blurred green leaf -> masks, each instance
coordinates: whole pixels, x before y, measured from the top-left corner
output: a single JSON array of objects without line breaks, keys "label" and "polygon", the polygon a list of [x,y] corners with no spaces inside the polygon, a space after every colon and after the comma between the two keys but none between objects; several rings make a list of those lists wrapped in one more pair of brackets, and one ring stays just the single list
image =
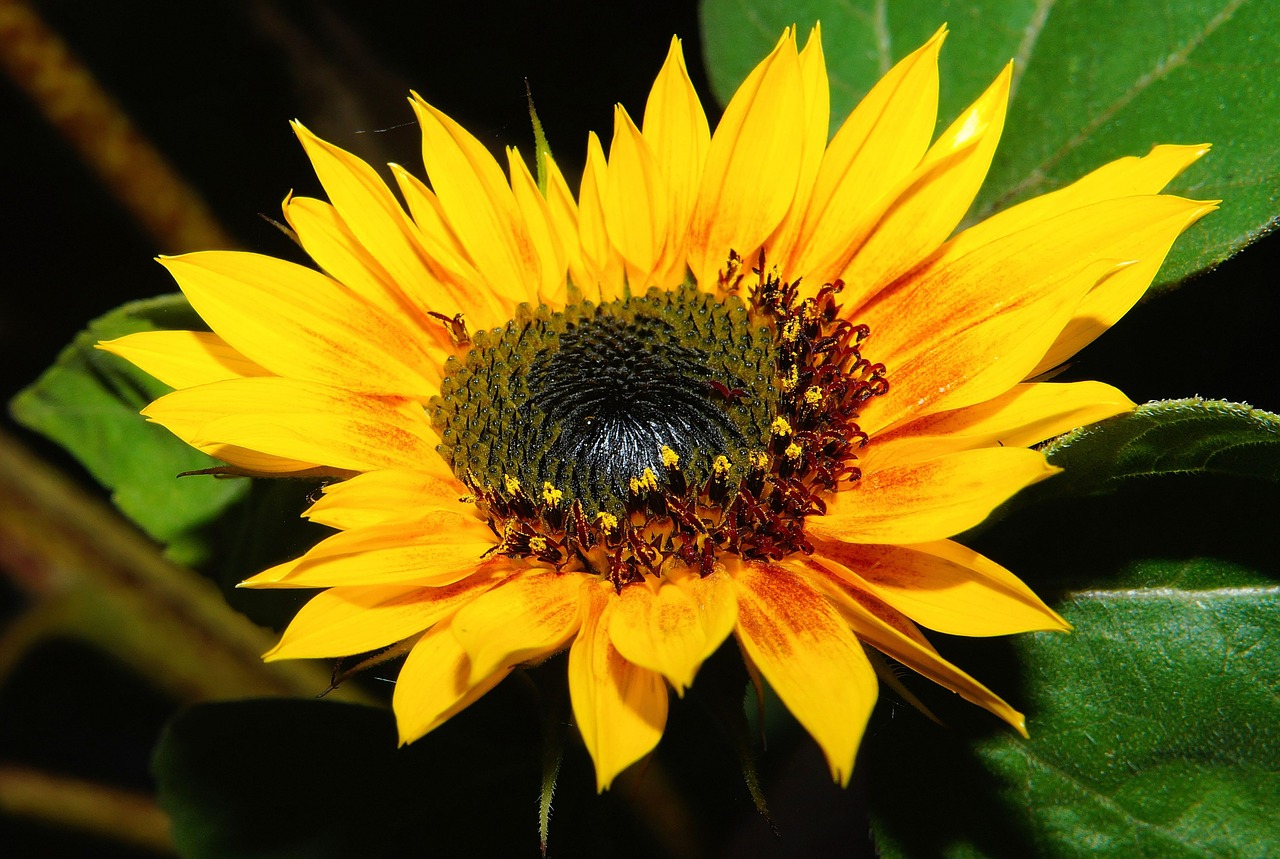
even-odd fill
[{"label": "blurred green leaf", "polygon": [[211,467],[219,463],[185,444],[160,426],[148,423],[137,412],[170,389],[118,357],[94,348],[94,343],[136,332],[165,329],[206,329],[202,322],[181,295],[169,295],[127,304],[94,321],[59,355],[54,365],[12,400],[11,411],[15,420],[66,448],[111,494],[117,506],[149,535],[166,546],[169,557],[188,566],[203,560],[207,550],[196,532],[248,493],[248,480],[177,479],[181,472]]},{"label": "blurred green leaf", "polygon": [[1015,58],[1015,89],[1001,144],[974,211],[980,216],[1064,185],[1116,157],[1145,154],[1155,143],[1214,143],[1214,150],[1169,188],[1173,194],[1226,201],[1221,210],[1200,223],[1176,244],[1156,283],[1171,283],[1216,265],[1274,227],[1280,169],[1275,143],[1280,136],[1280,33],[1272,0],[1190,0],[1154,5],[1133,0],[980,0],[973,2],[842,0],[704,0],[702,8],[704,51],[712,87],[722,103],[772,46],[785,26],[798,23],[802,37],[820,19],[832,87],[832,112],[837,124],[890,65],[920,45],[945,21],[953,32],[942,52],[940,122],[949,122],[986,87],[1009,58]]}]

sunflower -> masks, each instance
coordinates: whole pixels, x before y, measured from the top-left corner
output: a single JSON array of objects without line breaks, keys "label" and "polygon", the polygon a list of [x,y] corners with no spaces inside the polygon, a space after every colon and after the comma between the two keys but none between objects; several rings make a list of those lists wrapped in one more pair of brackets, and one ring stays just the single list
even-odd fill
[{"label": "sunflower", "polygon": [[672,690],[683,695],[704,661],[733,635],[749,672],[767,682],[823,750],[834,779],[846,783],[878,689],[873,648],[1025,730],[1021,713],[937,653],[917,627],[975,637],[1068,627],[1011,572],[948,538],[977,524],[1017,491],[1056,472],[1032,444],[1133,407],[1121,392],[1104,384],[1038,381],[1111,325],[1140,298],[1177,235],[1215,206],[1157,193],[1208,146],[1157,146],[956,233],[987,171],[1004,123],[1011,67],[934,140],[942,30],[889,71],[829,137],[829,89],[818,29],[800,50],[792,29],[741,84],[712,135],[674,38],[638,124],[618,105],[608,154],[593,134],[576,196],[548,153],[539,153],[538,181],[514,148],[504,169],[473,135],[414,93],[428,183],[391,164],[403,205],[368,163],[294,125],[329,200],[288,196],[283,216],[319,270],[252,253],[214,251],[161,259],[211,330],[146,332],[101,344],[174,388],[143,414],[242,474],[327,476],[331,481],[305,515],[337,531],[300,557],[247,579],[246,588],[323,588],[298,613],[266,659],[344,657],[396,646],[405,653],[392,700],[402,743],[412,742],[454,716],[513,671],[566,649],[571,709],[602,789],[660,742]]}]

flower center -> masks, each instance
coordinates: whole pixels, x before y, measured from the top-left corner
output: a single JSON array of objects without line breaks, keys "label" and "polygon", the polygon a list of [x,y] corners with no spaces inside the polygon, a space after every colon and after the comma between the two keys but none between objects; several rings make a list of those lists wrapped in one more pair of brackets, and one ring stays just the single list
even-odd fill
[{"label": "flower center", "polygon": [[658,574],[672,558],[709,574],[719,553],[778,558],[810,548],[803,535],[803,518],[826,509],[820,495],[858,478],[855,452],[867,440],[854,421],[863,401],[887,389],[883,367],[862,359],[858,347],[869,331],[840,319],[834,299],[840,285],[824,287],[816,297],[799,299],[797,286],[763,273],[745,301],[733,294],[742,277],[726,278],[718,295],[689,286],[601,304],[582,302],[557,311],[522,306],[506,326],[476,335],[465,360],[450,359],[440,396],[430,403],[433,420],[442,437],[441,452],[470,489],[501,539],[495,552],[601,572],[619,587],[648,573]]}]

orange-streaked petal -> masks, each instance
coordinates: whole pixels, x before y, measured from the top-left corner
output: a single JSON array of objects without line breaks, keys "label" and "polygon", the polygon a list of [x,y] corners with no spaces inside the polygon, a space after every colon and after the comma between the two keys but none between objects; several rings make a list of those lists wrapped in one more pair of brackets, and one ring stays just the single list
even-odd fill
[{"label": "orange-streaked petal", "polygon": [[798,721],[813,736],[825,754],[833,778],[842,785],[848,782],[859,743],[878,694],[876,677],[858,641],[828,599],[805,580],[784,567],[758,562],[743,563],[733,578],[737,593],[738,617],[735,631],[743,650]]},{"label": "orange-streaked petal", "polygon": [[643,135],[663,177],[669,197],[668,231],[658,285],[667,289],[683,280],[686,268],[685,255],[688,230],[710,140],[708,122],[686,68],[679,39],[673,36],[668,54],[649,94],[643,118]]},{"label": "orange-streaked petal", "polygon": [[608,628],[617,602],[610,585],[602,581],[587,581],[582,586],[582,628],[570,649],[568,668],[569,691],[576,723],[595,767],[598,791],[603,792],[623,770],[653,750],[662,736],[668,709],[668,694],[661,675],[628,662],[611,643]]},{"label": "orange-streaked petal", "polygon": [[1096,422],[1132,409],[1134,405],[1119,389],[1099,382],[1086,381],[1073,383],[1024,383],[995,398],[969,407],[937,413],[909,422],[880,435],[859,456],[861,468],[870,471],[921,461],[952,452],[989,446],[1027,447],[1077,427]]},{"label": "orange-streaked petal", "polygon": [[827,515],[807,517],[805,530],[822,539],[847,542],[904,544],[928,542],[948,537],[981,523],[993,509],[1023,488],[1061,471],[1048,464],[1041,452],[1016,448],[995,448],[960,452],[921,462],[864,474],[856,484],[841,490],[827,500]]},{"label": "orange-streaked petal", "polygon": [[[1023,379],[1037,365],[1084,297],[1098,280],[1150,255],[1157,245],[1166,248],[1171,236],[1201,204],[1165,195],[1108,200],[1065,213],[956,256],[950,243],[925,267],[853,315],[872,329],[866,348],[889,367],[890,391],[868,403],[858,423],[872,435],[904,419],[978,403],[1001,395]],[[902,307],[928,308],[928,313],[902,313]]]},{"label": "orange-streaked petal", "polygon": [[842,125],[825,150],[805,217],[802,237],[782,264],[789,277],[802,276],[822,282],[831,280],[844,269],[857,246],[853,238],[865,229],[865,221],[884,207],[875,205],[884,195],[904,181],[927,151],[936,123],[938,92],[938,55],[947,31],[944,26],[923,46],[898,62],[866,95]]},{"label": "orange-streaked petal", "polygon": [[919,633],[905,616],[871,594],[850,586],[815,559],[805,559],[796,563],[806,567],[813,579],[821,584],[860,639],[924,676],[1000,717],[1026,737],[1025,717],[989,689],[939,655],[935,649],[920,640]]},{"label": "orange-streaked petal", "polygon": [[414,468],[431,457],[440,458],[435,449],[438,439],[420,403],[405,398],[362,395],[308,382],[269,377],[228,380],[177,391],[155,401],[141,412],[153,422],[159,423],[192,446],[217,456],[214,450],[228,444],[279,457],[357,471],[385,468]]},{"label": "orange-streaked petal", "polygon": [[472,662],[473,677],[480,677],[517,664],[541,659],[563,648],[581,625],[579,591],[584,580],[591,578],[583,574],[530,569],[485,593],[457,613],[452,626],[455,635]]},{"label": "orange-streaked petal", "polygon": [[510,667],[473,681],[469,658],[449,628],[451,621],[445,620],[433,627],[414,645],[399,672],[393,693],[392,704],[402,745],[412,742],[439,726],[488,692],[510,673]]},{"label": "orange-streaked petal", "polygon": [[812,30],[804,48],[798,53],[804,97],[804,124],[798,131],[802,145],[801,163],[794,200],[782,222],[774,230],[767,243],[769,259],[787,258],[796,244],[807,243],[807,238],[800,240],[801,230],[810,197],[827,146],[830,120],[830,88],[821,41],[821,28],[819,23]]},{"label": "orange-streaked petal", "polygon": [[604,217],[609,239],[627,263],[628,281],[637,294],[647,288],[662,261],[667,238],[670,216],[670,195],[664,178],[643,136],[621,105],[614,105],[614,130],[608,160],[608,167],[603,196]]},{"label": "orange-streaked petal", "polygon": [[576,242],[576,234],[561,234],[556,232],[547,201],[540,191],[527,165],[514,146],[506,149],[512,192],[518,208],[528,228],[530,237],[540,262],[541,278],[538,293],[540,303],[563,303],[567,262],[564,235]]},{"label": "orange-streaked petal", "polygon": [[690,229],[689,263],[697,283],[707,290],[714,287],[732,249],[750,260],[752,255],[782,220],[794,200],[803,158],[803,136],[796,131],[805,126],[804,83],[796,48],[794,30],[788,29],[769,56],[752,71],[731,99],[711,139]]},{"label": "orange-streaked petal", "polygon": [[[918,546],[865,545],[814,540],[814,557],[852,587],[867,591],[920,624],[943,633],[970,636],[994,636],[1041,630],[1065,630],[1071,627],[1041,601],[1023,582],[994,562],[951,541]],[[942,555],[925,550],[935,546]]]},{"label": "orange-streaked petal", "polygon": [[536,246],[502,170],[489,152],[477,139],[451,118],[422,99],[415,92],[410,99],[421,128],[423,160],[430,180],[450,226],[489,286],[499,305],[513,306],[520,301],[536,302],[542,280],[541,265]]},{"label": "orange-streaked petal", "polygon": [[439,357],[424,348],[425,339],[388,314],[356,296],[325,275],[289,262],[264,255],[227,251],[210,251],[160,259],[203,319],[238,352],[278,375],[372,392],[415,396],[425,399],[437,393]]},{"label": "orange-streaked petal", "polygon": [[610,617],[608,630],[611,642],[629,662],[663,674],[680,696],[692,682],[699,667],[719,646],[733,629],[736,616],[736,602],[730,577],[723,569],[704,577],[690,575],[674,579],[668,576],[624,586]]},{"label": "orange-streaked petal", "polygon": [[325,487],[324,493],[304,514],[310,521],[344,530],[359,529],[376,525],[419,520],[427,510],[447,510],[459,513],[466,508],[460,499],[470,492],[443,467],[440,473],[432,474],[417,470],[391,469],[367,472]]},{"label": "orange-streaked petal", "polygon": [[263,656],[266,661],[300,658],[331,658],[363,653],[395,643],[425,630],[451,615],[468,602],[500,581],[511,571],[487,568],[481,572],[444,587],[419,587],[399,585],[382,585],[330,588],[313,597],[293,618],[278,644]]},{"label": "orange-streaked petal", "polygon": [[991,86],[934,143],[898,192],[891,192],[892,202],[863,238],[853,237],[857,249],[840,276],[853,289],[843,299],[851,306],[913,268],[938,248],[960,222],[984,181],[1003,128],[1012,70],[1012,64],[1006,66]]},{"label": "orange-streaked petal", "polygon": [[426,512],[417,522],[409,524],[399,522],[335,534],[320,542],[300,558],[276,565],[241,582],[239,588],[309,588],[411,584],[436,587],[452,584],[478,571],[507,563],[505,558],[491,556],[496,541],[485,525],[473,516],[439,510]]},{"label": "orange-streaked petal", "polygon": [[160,330],[140,332],[96,344],[97,348],[123,358],[170,387],[177,389],[231,379],[270,375],[269,371],[244,356],[215,334],[209,332]]}]

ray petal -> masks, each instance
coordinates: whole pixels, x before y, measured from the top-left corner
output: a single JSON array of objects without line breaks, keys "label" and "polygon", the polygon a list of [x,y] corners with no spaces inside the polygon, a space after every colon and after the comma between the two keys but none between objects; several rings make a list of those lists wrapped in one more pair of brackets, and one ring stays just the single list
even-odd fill
[{"label": "ray petal", "polygon": [[738,617],[735,631],[742,648],[786,706],[823,749],[833,778],[842,785],[848,783],[858,746],[878,693],[876,676],[852,631],[824,596],[800,576],[783,567],[759,562],[744,563],[733,579],[737,591]]},{"label": "ray petal", "polygon": [[[993,636],[1040,630],[1064,630],[1070,627],[1013,574],[986,558],[955,543],[914,546],[867,545],[815,540],[815,557],[850,586],[867,591],[920,624],[943,633],[970,636]],[[940,554],[924,550],[935,546]]]},{"label": "ray petal", "polygon": [[563,648],[581,626],[579,589],[588,576],[577,573],[562,573],[532,569],[511,578],[478,598],[459,611],[452,626],[455,635],[471,659],[473,677],[484,676],[498,670],[545,657]]},{"label": "ray petal", "polygon": [[905,544],[926,542],[949,537],[980,523],[992,510],[1024,487],[1057,473],[1040,452],[1016,448],[995,448],[959,452],[918,463],[867,473],[850,488],[840,490],[827,503],[827,515],[806,518],[805,529],[819,538],[847,542]]},{"label": "ray petal", "polygon": [[95,347],[125,359],[168,386],[178,389],[231,379],[270,375],[269,371],[244,356],[212,332],[159,330],[134,333],[109,341],[99,342]]},{"label": "ray petal", "polygon": [[623,770],[653,750],[662,736],[668,709],[668,694],[661,674],[628,662],[610,641],[609,630],[612,612],[616,607],[616,600],[608,583],[594,581],[584,584],[582,594],[582,628],[570,649],[568,669],[569,690],[576,723],[595,767],[598,791],[603,792]]},{"label": "ray petal", "polygon": [[414,646],[399,672],[392,699],[401,745],[410,743],[435,729],[484,695],[510,673],[511,668],[501,669],[477,680],[472,679],[470,660],[449,628],[450,622],[446,620],[434,626]]},{"label": "ray petal", "polygon": [[690,228],[689,263],[698,284],[708,290],[714,287],[732,249],[748,259],[782,220],[794,200],[802,163],[803,143],[796,129],[805,127],[804,86],[793,30],[788,29],[772,53],[753,70],[731,99],[713,135],[708,152]]}]

